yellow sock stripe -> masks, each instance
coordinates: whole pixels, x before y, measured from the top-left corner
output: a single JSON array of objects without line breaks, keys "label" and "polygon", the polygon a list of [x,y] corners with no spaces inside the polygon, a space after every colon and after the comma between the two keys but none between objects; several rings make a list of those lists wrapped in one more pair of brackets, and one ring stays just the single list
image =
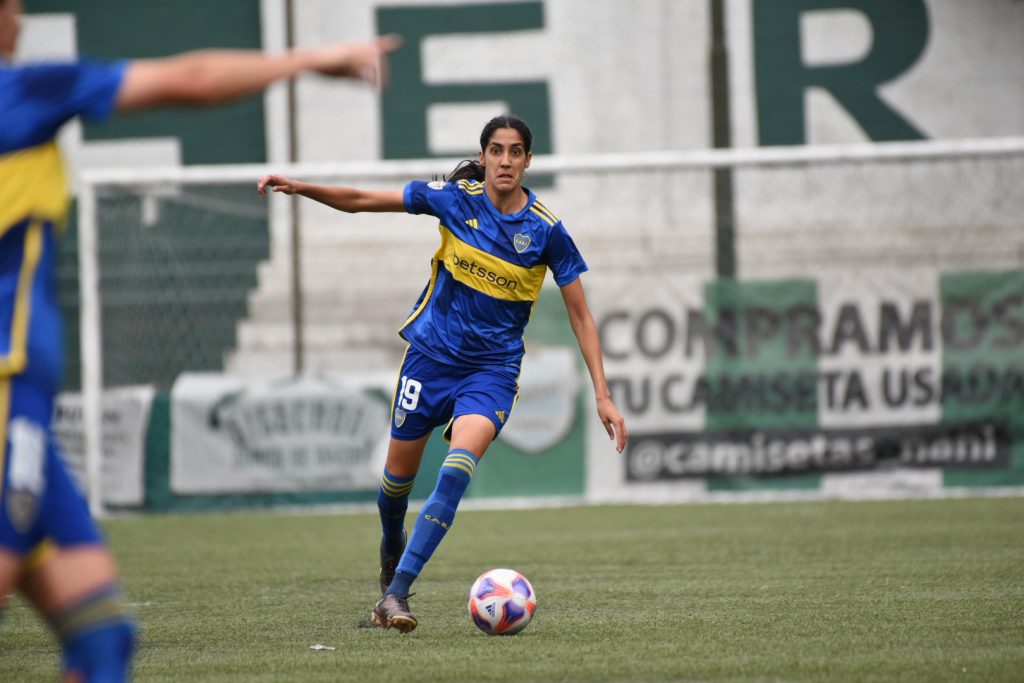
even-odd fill
[{"label": "yellow sock stripe", "polygon": [[471,477],[474,473],[477,462],[476,458],[470,454],[456,451],[449,453],[441,467],[454,467],[467,472]]},{"label": "yellow sock stripe", "polygon": [[75,607],[55,619],[53,625],[56,632],[62,640],[95,626],[124,620],[127,615],[121,600],[120,594],[109,594],[102,597],[88,600],[83,604]]},{"label": "yellow sock stripe", "polygon": [[462,449],[451,449],[446,457],[446,461],[453,460],[464,459],[475,468],[478,459],[470,452]]},{"label": "yellow sock stripe", "polygon": [[408,495],[411,491],[414,485],[410,484],[399,488],[394,487],[382,486],[382,491],[389,497],[396,498]]},{"label": "yellow sock stripe", "polygon": [[383,488],[392,491],[399,491],[403,489],[407,489],[412,487],[414,483],[414,479],[407,482],[397,482],[391,479],[383,478],[381,484]]},{"label": "yellow sock stripe", "polygon": [[407,494],[412,490],[414,483],[414,479],[406,483],[396,483],[389,479],[385,475],[381,482],[381,487],[385,494],[391,497],[399,497]]},{"label": "yellow sock stripe", "polygon": [[449,467],[462,470],[468,474],[472,477],[473,473],[473,469],[461,463],[451,463],[446,461],[442,467]]}]

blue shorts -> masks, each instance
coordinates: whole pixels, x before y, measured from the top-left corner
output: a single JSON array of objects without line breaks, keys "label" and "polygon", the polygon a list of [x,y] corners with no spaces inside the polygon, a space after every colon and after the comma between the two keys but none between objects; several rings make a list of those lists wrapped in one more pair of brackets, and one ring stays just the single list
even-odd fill
[{"label": "blue shorts", "polygon": [[455,366],[435,361],[410,346],[407,350],[401,368],[392,405],[391,436],[401,440],[414,440],[428,434],[440,425],[448,423],[443,437],[450,441],[451,425],[455,418],[468,414],[483,415],[494,423],[497,435],[507,421],[518,396],[518,378],[514,371],[506,367],[473,367]]},{"label": "blue shorts", "polygon": [[42,390],[23,376],[0,377],[0,418],[4,431],[0,461],[0,547],[23,556],[44,540],[53,541],[58,547],[103,543],[98,530],[91,518],[87,504],[58,452],[58,448],[50,427],[54,404],[53,394]]}]

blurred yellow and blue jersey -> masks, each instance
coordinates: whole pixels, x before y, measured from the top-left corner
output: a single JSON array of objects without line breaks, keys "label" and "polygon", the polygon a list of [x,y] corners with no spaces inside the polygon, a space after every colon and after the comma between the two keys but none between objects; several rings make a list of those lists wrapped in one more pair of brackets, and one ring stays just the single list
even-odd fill
[{"label": "blurred yellow and blue jersey", "polygon": [[106,64],[84,61],[70,63],[11,66],[0,63],[0,378],[24,374],[46,391],[55,391],[59,387],[63,348],[61,317],[55,287],[57,238],[64,225],[68,203],[68,191],[63,164],[55,138],[61,126],[76,115],[98,120],[111,115],[124,72],[124,63]]},{"label": "blurred yellow and blue jersey", "polygon": [[464,180],[452,183],[412,181],[404,188],[405,211],[414,214],[428,214],[438,218],[441,243],[433,258],[431,278],[399,333],[415,348],[437,361],[454,365],[503,366],[518,370],[525,348],[522,336],[549,267],[558,286],[569,284],[588,268],[562,223],[529,190],[527,204],[519,213],[501,214],[487,197],[483,183]]}]

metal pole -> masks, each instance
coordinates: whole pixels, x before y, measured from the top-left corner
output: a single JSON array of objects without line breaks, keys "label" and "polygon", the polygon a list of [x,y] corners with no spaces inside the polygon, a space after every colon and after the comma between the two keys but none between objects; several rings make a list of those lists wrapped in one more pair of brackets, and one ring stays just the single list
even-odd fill
[{"label": "metal pole", "polygon": [[102,495],[102,396],[103,368],[100,287],[98,262],[97,205],[95,186],[81,182],[78,196],[78,236],[81,364],[82,415],[87,496],[91,513],[98,518],[104,515]]},{"label": "metal pole", "polygon": [[[724,0],[710,0],[712,35],[710,54],[710,74],[712,114],[712,140],[714,148],[731,148],[731,123],[727,42],[725,32]],[[717,250],[716,261],[716,271],[719,278],[734,278],[736,274],[733,174],[731,168],[717,168],[714,172],[715,225]]]},{"label": "metal pole", "polygon": [[[299,218],[299,207],[297,198],[293,197],[289,201],[291,220],[290,230],[291,244],[291,299],[294,349],[293,358],[293,375],[300,376],[304,369],[304,322],[303,309],[301,240]],[[298,161],[297,103],[295,79],[288,79],[287,86],[289,146],[289,160],[293,165]],[[286,0],[286,15],[287,49],[291,50],[295,47],[294,8],[293,0]]]}]

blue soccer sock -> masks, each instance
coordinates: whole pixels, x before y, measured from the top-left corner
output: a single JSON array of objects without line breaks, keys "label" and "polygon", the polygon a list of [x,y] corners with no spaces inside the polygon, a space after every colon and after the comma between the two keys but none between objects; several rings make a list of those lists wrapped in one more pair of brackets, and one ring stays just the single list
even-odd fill
[{"label": "blue soccer sock", "polygon": [[458,505],[471,479],[478,460],[471,452],[461,449],[452,449],[441,466],[434,490],[425,503],[415,523],[409,543],[397,567],[395,579],[385,593],[407,595],[411,585],[438,546],[453,522]]},{"label": "blue soccer sock", "polygon": [[62,644],[64,656],[64,669],[66,674],[77,674],[86,683],[122,683],[131,679],[131,663],[135,640],[135,627],[131,618],[125,611],[117,585],[111,584],[100,589],[51,619],[51,624]]},{"label": "blue soccer sock", "polygon": [[415,477],[398,477],[385,470],[383,474],[377,501],[382,527],[383,537],[381,549],[383,552],[394,553],[401,549],[402,537],[405,516],[408,506],[409,495],[413,487]]}]

